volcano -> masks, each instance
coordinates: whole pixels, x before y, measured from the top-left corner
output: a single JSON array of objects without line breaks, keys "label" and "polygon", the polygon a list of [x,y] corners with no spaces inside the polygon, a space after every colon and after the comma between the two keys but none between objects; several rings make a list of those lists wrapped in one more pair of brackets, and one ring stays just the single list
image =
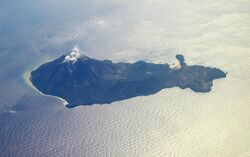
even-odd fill
[{"label": "volcano", "polygon": [[179,87],[182,89],[190,88],[192,91],[204,93],[211,91],[213,84],[213,80],[226,77],[226,73],[219,69],[197,65],[190,66],[186,64],[185,59],[183,55],[175,55],[178,62],[176,65],[148,63],[143,61],[139,61],[135,63],[114,63],[109,60],[96,60],[80,54],[77,50],[75,50],[68,55],[64,55],[53,61],[43,64],[33,71],[31,72],[30,79],[33,85],[44,94],[56,96],[63,98],[69,103],[66,107],[70,108],[81,105],[106,104],[138,96],[145,96],[154,94],[165,88]]}]

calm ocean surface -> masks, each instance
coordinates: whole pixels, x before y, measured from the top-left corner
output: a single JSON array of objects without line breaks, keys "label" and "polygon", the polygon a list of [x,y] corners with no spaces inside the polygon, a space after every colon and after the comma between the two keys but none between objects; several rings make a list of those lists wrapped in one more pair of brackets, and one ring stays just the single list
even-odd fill
[{"label": "calm ocean surface", "polygon": [[[250,41],[250,1],[243,0],[228,1],[224,0],[200,1],[192,0],[188,2],[168,0],[145,1],[130,1],[122,2],[110,0],[106,1],[99,1],[71,2],[64,0],[59,1],[51,0],[45,2],[41,0],[34,2],[30,0],[9,2],[4,0],[0,2],[0,88],[0,157],[60,156],[107,157],[228,157],[250,157],[250,97],[250,49],[249,45]],[[163,90],[157,94],[145,97],[138,97],[106,105],[98,105],[79,107],[72,109],[65,108],[62,100],[52,97],[43,95],[30,86],[28,79],[29,72],[42,63],[56,58],[65,53],[69,52],[76,43],[84,54],[99,59],[111,59],[115,61],[125,61],[132,62],[140,59],[158,63],[170,63],[175,61],[175,54],[180,53],[184,55],[188,64],[199,64],[218,68],[229,72],[227,79],[215,80],[212,92],[205,94],[198,94],[191,91],[175,88]]]}]

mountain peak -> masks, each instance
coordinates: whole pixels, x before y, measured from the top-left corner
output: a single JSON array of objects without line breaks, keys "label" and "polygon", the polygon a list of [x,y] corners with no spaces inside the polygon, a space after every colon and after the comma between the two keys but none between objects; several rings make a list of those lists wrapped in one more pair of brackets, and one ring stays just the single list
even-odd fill
[{"label": "mountain peak", "polygon": [[73,48],[71,53],[65,56],[64,61],[65,62],[74,62],[72,63],[76,62],[79,58],[86,60],[88,59],[88,57],[82,54],[81,53],[79,48],[76,44]]}]

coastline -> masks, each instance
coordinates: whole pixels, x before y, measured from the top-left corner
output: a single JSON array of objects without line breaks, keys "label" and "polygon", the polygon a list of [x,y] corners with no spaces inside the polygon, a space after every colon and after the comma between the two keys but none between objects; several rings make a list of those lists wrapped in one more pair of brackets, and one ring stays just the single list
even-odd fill
[{"label": "coastline", "polygon": [[[31,71],[25,71],[23,74],[23,79],[25,84],[37,92],[44,96],[53,97],[51,98],[56,98],[62,101],[64,106],[67,106],[65,105],[69,104],[65,99],[55,96],[51,95],[48,95],[43,93],[34,86],[32,82],[31,82],[29,78],[30,78],[30,75]],[[39,64],[38,68],[40,66]],[[38,67],[34,68],[37,69],[37,68]]]}]

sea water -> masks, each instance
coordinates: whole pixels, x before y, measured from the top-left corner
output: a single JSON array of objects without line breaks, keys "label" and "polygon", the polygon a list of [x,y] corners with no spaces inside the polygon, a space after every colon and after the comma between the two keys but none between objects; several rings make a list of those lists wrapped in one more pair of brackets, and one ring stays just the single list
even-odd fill
[{"label": "sea water", "polygon": [[[249,37],[249,12],[247,8],[247,1],[205,1],[199,2],[193,0],[189,2],[177,1],[147,1],[143,3],[139,1],[130,2],[111,15],[105,12],[105,17],[89,16],[85,23],[80,23],[79,28],[64,24],[67,36],[60,32],[49,32],[49,38],[45,40],[42,32],[52,31],[44,25],[31,27],[37,30],[43,30],[38,34],[22,34],[22,29],[16,30],[18,37],[10,36],[11,32],[5,32],[7,38],[1,39],[1,47],[9,47],[1,49],[0,81],[0,156],[70,156],[103,157],[108,156],[131,157],[216,157],[250,157],[250,122],[250,106],[249,102],[250,88],[250,73],[249,64],[250,58]],[[183,90],[178,88],[165,89],[156,94],[147,97],[143,96],[106,105],[100,105],[84,106],[71,109],[66,108],[61,100],[55,97],[45,96],[30,86],[28,82],[28,71],[47,61],[48,55],[55,59],[62,54],[53,50],[48,43],[59,46],[61,41],[72,37],[79,38],[86,44],[83,51],[99,58],[113,59],[115,61],[133,61],[142,59],[154,62],[167,63],[174,61],[175,53],[182,53],[185,57],[188,64],[199,64],[212,67],[216,67],[228,72],[227,78],[214,81],[214,87],[210,93],[195,93],[188,89]],[[42,17],[46,19],[54,19],[59,25],[62,19],[55,18],[59,14],[65,15],[57,10],[51,12],[54,16],[48,17],[41,9],[34,13],[42,23],[46,23]],[[124,39],[123,46],[119,45],[119,34],[123,35]],[[25,8],[30,2],[32,7],[38,7],[29,1],[19,6]],[[52,2],[48,4],[44,2],[40,7],[55,6]],[[111,30],[107,28],[110,21],[114,22]],[[105,39],[116,39],[115,44]],[[72,4],[65,7],[80,6],[80,4]],[[77,16],[83,10],[76,8]],[[25,15],[30,13],[23,10],[18,10]],[[67,33],[73,32],[78,32],[70,37]],[[116,14],[123,15],[121,19],[115,17]],[[90,32],[93,38],[84,35]],[[79,41],[71,41],[80,46]],[[99,31],[99,33],[92,32],[91,29]],[[12,16],[19,15],[6,12]],[[102,37],[97,34],[105,32]],[[106,1],[107,6],[113,3]],[[95,49],[91,42],[96,43]],[[25,20],[20,27],[26,24]],[[2,24],[1,31],[5,28]],[[19,7],[13,5],[7,7]],[[49,24],[55,24],[49,20]],[[121,5],[116,3],[116,7]]]}]

